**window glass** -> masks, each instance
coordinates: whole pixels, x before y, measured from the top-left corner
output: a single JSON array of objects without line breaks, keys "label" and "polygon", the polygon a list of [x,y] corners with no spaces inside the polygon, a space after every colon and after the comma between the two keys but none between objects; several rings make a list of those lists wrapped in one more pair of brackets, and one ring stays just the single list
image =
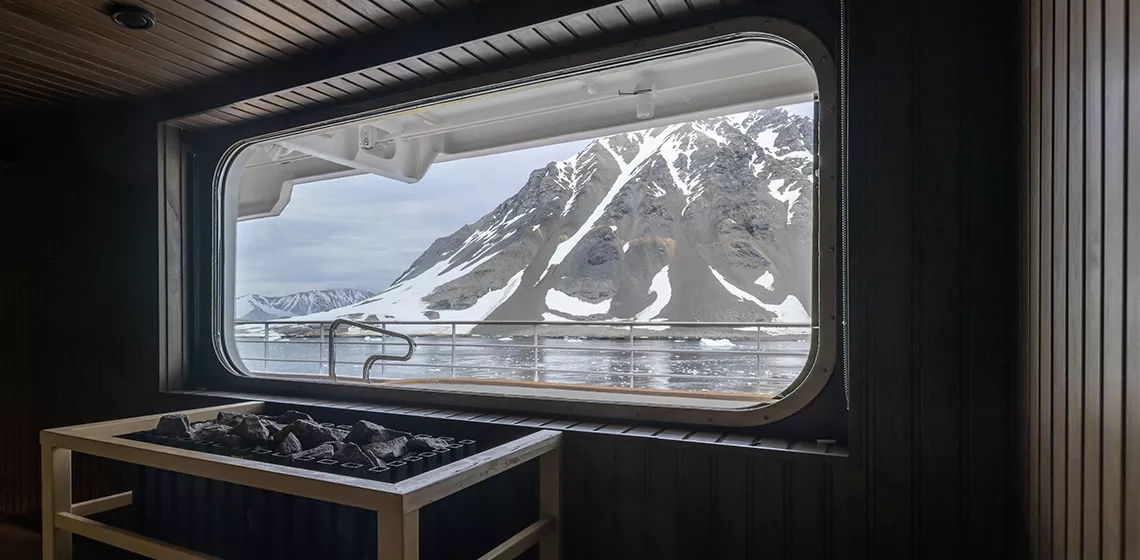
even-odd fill
[{"label": "window glass", "polygon": [[[510,384],[544,383],[621,389],[682,391],[729,398],[776,396],[804,372],[812,349],[816,251],[816,164],[814,83],[776,98],[683,116],[668,115],[668,90],[659,79],[612,87],[615,101],[627,104],[628,124],[569,134],[552,125],[550,138],[541,138],[523,119],[507,128],[439,132],[447,120],[428,109],[408,118],[249,145],[234,161],[226,183],[226,333],[234,361],[245,374],[323,377],[399,385],[418,380],[490,380]],[[603,76],[573,84],[592,100],[606,87]],[[592,115],[590,107],[578,105],[557,124]],[[354,320],[336,329],[335,348],[328,344],[332,320]],[[415,340],[412,358],[401,362],[409,346],[398,334]],[[503,130],[531,135],[513,143]],[[778,46],[808,72],[800,55]],[[486,126],[484,120],[454,118],[455,122]],[[337,356],[330,373],[329,348]]]}]

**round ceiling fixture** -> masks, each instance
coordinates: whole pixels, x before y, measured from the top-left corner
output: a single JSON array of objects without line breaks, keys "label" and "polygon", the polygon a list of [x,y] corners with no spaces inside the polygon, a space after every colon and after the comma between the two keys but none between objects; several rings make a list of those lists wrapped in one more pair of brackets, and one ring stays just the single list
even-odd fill
[{"label": "round ceiling fixture", "polygon": [[139,30],[144,30],[153,27],[155,23],[154,15],[150,12],[140,7],[131,5],[121,4],[114,4],[109,7],[109,12],[112,19],[117,25],[130,29]]}]

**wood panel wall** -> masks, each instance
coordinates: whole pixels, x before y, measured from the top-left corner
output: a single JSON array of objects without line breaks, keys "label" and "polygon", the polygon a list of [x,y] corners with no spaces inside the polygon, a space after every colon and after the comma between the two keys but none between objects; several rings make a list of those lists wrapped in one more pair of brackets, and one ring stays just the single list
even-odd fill
[{"label": "wood panel wall", "polygon": [[850,6],[849,169],[852,421],[865,436],[851,444],[860,454],[849,463],[808,462],[773,454],[762,456],[710,451],[651,441],[632,442],[611,436],[571,433],[566,438],[567,558],[664,558],[861,559],[1020,558],[1025,551],[1011,507],[1010,405],[1016,354],[1017,250],[1016,139],[1017,7],[985,2],[944,3],[879,0]]},{"label": "wood panel wall", "polygon": [[[1014,5],[977,0],[954,3],[911,0],[878,0],[849,5],[849,226],[848,230],[851,409],[855,456],[844,462],[808,461],[784,454],[697,449],[686,445],[577,432],[566,435],[566,540],[568,558],[1016,558],[1022,550],[1011,508],[1010,401],[1016,350],[1018,292],[1016,156],[1017,15]],[[25,360],[0,372],[21,385],[0,412],[0,431],[11,425],[22,439],[0,447],[0,512],[26,513],[36,505],[34,429],[179,406],[157,393],[158,249],[154,119],[141,111],[80,126],[89,132],[66,143],[82,155],[61,166],[58,159],[26,157],[24,161],[53,172],[22,174],[23,199],[3,206],[6,219],[37,215],[41,228],[6,227],[7,241],[29,246],[16,257],[28,273],[20,277],[18,318],[34,322],[38,335],[53,325],[31,297],[52,301],[54,317],[81,319],[49,343],[29,332],[16,338],[12,350]],[[59,138],[59,130],[28,128],[24,136],[1,142],[26,151]],[[736,13],[792,12],[801,2],[745,3]],[[75,209],[61,217],[50,213],[63,195],[76,197]],[[82,488],[108,485],[97,471]],[[838,16],[838,3],[814,8]]]},{"label": "wood panel wall", "polygon": [[[0,274],[6,319],[0,360],[0,519],[37,526],[39,513],[39,429],[202,405],[208,401],[158,394],[158,294],[155,288],[158,269],[155,126],[145,110],[94,119],[89,116],[36,126],[0,126],[9,136],[0,142],[0,183],[5,193],[0,209],[0,237],[4,245],[4,273]],[[91,457],[76,456],[76,500],[83,500],[127,488],[127,471]]]},{"label": "wood panel wall", "polygon": [[1022,18],[1025,26],[1025,149],[1026,174],[1024,235],[1023,327],[1026,355],[1018,385],[1017,480],[1026,541],[1032,558],[1140,558],[1140,2],[1133,0],[1032,0]]}]

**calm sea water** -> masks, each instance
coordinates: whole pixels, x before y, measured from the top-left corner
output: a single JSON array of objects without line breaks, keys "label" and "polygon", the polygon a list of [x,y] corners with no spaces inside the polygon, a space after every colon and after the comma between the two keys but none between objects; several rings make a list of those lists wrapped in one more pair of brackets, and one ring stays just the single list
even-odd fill
[{"label": "calm sea water", "polygon": [[[808,340],[762,340],[743,338],[650,337],[629,339],[537,338],[526,336],[504,337],[459,336],[453,349],[450,337],[416,336],[418,347],[411,362],[376,362],[370,373],[371,379],[472,378],[526,380],[561,383],[720,392],[771,393],[784,389],[803,371],[808,355]],[[248,369],[255,372],[327,375],[327,339],[312,338],[267,340],[262,338],[238,337],[239,354]],[[358,337],[337,339],[337,377],[361,377],[362,362],[372,354],[404,354],[405,344]]]}]

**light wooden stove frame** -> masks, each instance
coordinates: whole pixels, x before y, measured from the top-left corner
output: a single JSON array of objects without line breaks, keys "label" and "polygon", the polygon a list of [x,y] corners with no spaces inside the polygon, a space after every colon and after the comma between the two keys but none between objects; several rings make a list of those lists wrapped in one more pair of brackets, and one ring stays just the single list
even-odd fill
[{"label": "light wooden stove frame", "polygon": [[[72,535],[79,535],[145,556],[160,559],[203,559],[212,557],[92,520],[88,516],[132,504],[131,491],[72,504],[72,451],[155,468],[375,511],[378,525],[378,560],[419,560],[419,510],[425,506],[531,460],[540,460],[540,519],[484,555],[481,560],[509,560],[538,543],[541,560],[559,560],[561,544],[560,511],[560,432],[552,430],[539,431],[394,484],[158,445],[115,437],[154,428],[161,415],[155,415],[41,431],[42,468],[43,556],[45,560],[70,559]],[[258,413],[264,409],[264,402],[246,402],[181,412],[193,422],[213,419],[219,411]]]}]

